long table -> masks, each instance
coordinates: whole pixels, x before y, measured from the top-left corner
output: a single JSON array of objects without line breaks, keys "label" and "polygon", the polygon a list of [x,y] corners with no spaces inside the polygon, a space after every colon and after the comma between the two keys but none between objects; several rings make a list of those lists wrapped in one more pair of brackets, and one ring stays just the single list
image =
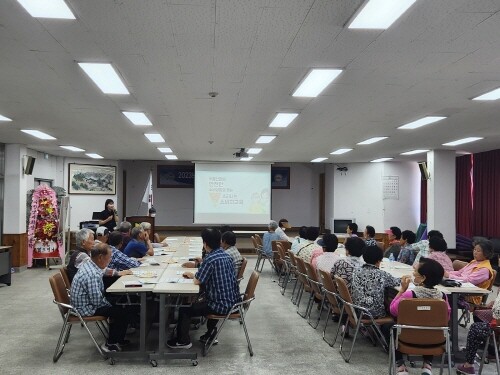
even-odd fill
[{"label": "long table", "polygon": [[[135,351],[114,352],[108,353],[112,364],[116,358],[144,358],[149,360],[152,365],[156,368],[158,359],[191,359],[193,365],[198,365],[196,352],[164,352],[168,317],[168,309],[173,306],[179,306],[179,304],[174,304],[170,301],[182,297],[193,298],[199,294],[199,287],[192,282],[185,282],[181,283],[173,282],[173,278],[183,279],[182,273],[188,269],[182,268],[181,264],[194,257],[201,256],[202,248],[201,238],[184,237],[168,238],[168,247],[155,249],[155,256],[147,257],[145,262],[140,267],[133,269],[134,275],[123,276],[112,284],[107,290],[108,293],[140,295],[140,329],[139,350]],[[146,341],[148,329],[147,324],[147,295],[159,296],[159,342],[156,350],[147,350]],[[144,283],[139,287],[133,287],[125,286],[126,281],[141,281]]]}]

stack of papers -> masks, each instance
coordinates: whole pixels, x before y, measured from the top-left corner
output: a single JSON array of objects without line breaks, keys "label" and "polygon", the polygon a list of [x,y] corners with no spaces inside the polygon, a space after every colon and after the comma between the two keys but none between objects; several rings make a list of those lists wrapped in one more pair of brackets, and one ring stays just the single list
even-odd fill
[{"label": "stack of papers", "polygon": [[133,270],[133,275],[142,278],[155,278],[158,276],[157,272],[153,271]]},{"label": "stack of papers", "polygon": [[141,280],[128,280],[126,281],[122,281],[124,286],[127,287],[142,287],[143,283]]}]

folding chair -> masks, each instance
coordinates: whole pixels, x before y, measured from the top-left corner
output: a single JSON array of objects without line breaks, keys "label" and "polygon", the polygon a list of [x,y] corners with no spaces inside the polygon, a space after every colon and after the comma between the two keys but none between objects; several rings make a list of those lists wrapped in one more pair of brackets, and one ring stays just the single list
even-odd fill
[{"label": "folding chair", "polygon": [[243,281],[244,276],[244,272],[246,268],[247,264],[247,258],[243,257],[243,259],[238,272],[237,277],[237,281],[239,284],[242,279]]},{"label": "folding chair", "polygon": [[311,288],[309,280],[307,276],[307,271],[304,260],[298,257],[295,257],[296,264],[297,268],[297,278],[299,282],[299,288],[297,296],[297,314],[304,318],[306,317],[309,306],[310,298],[304,314],[299,313],[301,299],[304,291],[307,293],[312,293],[312,288]]},{"label": "folding chair", "polygon": [[68,267],[64,267],[60,269],[60,272],[64,281],[66,288],[68,291],[68,293],[71,287],[71,283],[69,279],[67,268]]},{"label": "folding chair", "polygon": [[480,365],[479,369],[478,374],[481,375],[485,363],[489,363],[486,361],[488,354],[488,349],[491,338],[493,338],[493,340],[495,351],[496,366],[497,370],[497,375],[500,375],[500,362],[499,358],[498,347],[496,337],[500,332],[500,328],[496,327],[495,328],[491,328],[490,333],[487,339],[486,340],[482,356],[481,357]]},{"label": "folding chair", "polygon": [[48,279],[51,286],[54,296],[53,302],[58,306],[61,316],[63,320],[63,324],[53,358],[53,362],[57,362],[60,356],[62,355],[65,345],[68,341],[71,330],[72,324],[81,324],[86,330],[99,353],[104,359],[108,359],[106,355],[102,350],[91,332],[87,325],[88,322],[94,322],[105,339],[107,338],[107,331],[106,327],[107,317],[103,316],[98,316],[82,317],[75,308],[71,306],[65,284],[62,275],[60,274],[55,274]]},{"label": "folding chair", "polygon": [[[308,324],[315,329],[318,327],[322,314],[325,297],[325,293],[323,289],[323,286],[318,276],[316,271],[312,265],[308,262],[304,262],[306,268],[307,274],[312,291],[309,301],[308,308],[306,315],[308,318]],[[320,307],[320,311],[315,325],[312,325],[310,320],[312,311],[314,305],[315,299],[321,301]]]},{"label": "folding chair", "polygon": [[228,320],[238,320],[243,326],[250,356],[253,356],[253,352],[245,321],[245,316],[249,308],[251,303],[255,298],[255,291],[259,277],[259,273],[254,270],[248,282],[245,292],[241,296],[242,300],[234,305],[226,315],[217,315],[213,314],[207,315],[207,319],[215,319],[221,321],[220,325],[217,328],[217,332],[214,338],[206,342],[202,351],[202,355],[205,356],[216,341],[223,327]]},{"label": "folding chair", "polygon": [[[338,292],[337,287],[331,276],[331,274],[319,269],[320,277],[322,283],[325,296],[324,302],[328,302],[328,311],[322,336],[324,341],[328,343],[332,347],[333,347],[337,339],[341,324],[341,319],[343,312],[339,302],[340,298]],[[331,342],[325,339],[327,326],[329,321],[332,314],[336,314],[339,318],[337,327],[337,331],[334,340]]]},{"label": "folding chair", "polygon": [[[472,297],[467,297],[461,301],[459,307],[463,311],[458,321],[459,325],[464,328],[468,326],[470,322],[470,313],[474,313],[475,310],[485,308],[486,304],[489,294],[481,295],[481,299],[480,303],[475,303],[474,298],[478,299],[478,296]],[[493,270],[491,278],[489,280],[489,284],[485,289],[491,292],[492,291],[497,274],[497,270]],[[458,262],[462,261],[455,260],[453,263]]]},{"label": "folding chair", "polygon": [[297,274],[298,274],[296,258],[295,254],[289,250],[288,255],[290,262],[290,270],[289,274],[288,279],[286,282],[287,285],[288,283],[292,277],[293,275],[295,283],[292,291],[291,300],[293,304],[296,304],[296,298],[294,301],[295,293],[296,289],[297,291],[298,279]]},{"label": "folding chair", "polygon": [[393,319],[390,317],[374,318],[368,309],[353,303],[350,293],[344,280],[340,276],[335,276],[335,280],[343,308],[343,312],[347,312],[347,325],[355,329],[350,350],[347,356],[343,351],[343,345],[348,329],[345,329],[342,335],[339,350],[346,363],[349,362],[352,354],[356,339],[361,327],[365,328],[368,335],[374,346],[379,342],[384,350],[387,350],[388,346],[380,329],[379,326],[383,324],[392,323]]},{"label": "folding chair", "polygon": [[283,287],[286,280],[288,276],[290,269],[290,264],[289,259],[286,255],[286,251],[284,250],[283,245],[279,242],[276,243],[277,252],[279,260],[280,267],[279,272],[278,284],[281,288],[282,294],[284,294],[284,289]]},{"label": "folding chair", "polygon": [[445,356],[447,353],[448,365],[448,374],[451,374],[451,351],[448,322],[448,307],[446,301],[435,299],[422,299],[414,298],[402,300],[399,304],[397,324],[392,327],[394,332],[391,336],[390,342],[389,363],[389,374],[396,374],[396,369],[395,350],[398,349],[401,353],[411,355],[442,355],[440,373],[441,375],[443,370]]}]

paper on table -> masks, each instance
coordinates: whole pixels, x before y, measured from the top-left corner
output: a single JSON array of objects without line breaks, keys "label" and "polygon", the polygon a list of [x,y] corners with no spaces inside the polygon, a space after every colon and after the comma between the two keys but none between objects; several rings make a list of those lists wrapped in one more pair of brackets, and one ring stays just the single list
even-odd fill
[{"label": "paper on table", "polygon": [[474,288],[477,286],[473,284],[468,282],[462,282],[461,285],[461,287],[468,288]]},{"label": "paper on table", "polygon": [[181,278],[177,278],[173,277],[171,278],[166,278],[164,281],[164,282],[169,283],[193,283],[193,279]]},{"label": "paper on table", "polygon": [[139,281],[143,284],[158,284],[158,281],[149,279],[139,279]]},{"label": "paper on table", "polygon": [[141,280],[128,280],[126,281],[122,281],[123,285],[126,287],[141,287],[143,283]]}]

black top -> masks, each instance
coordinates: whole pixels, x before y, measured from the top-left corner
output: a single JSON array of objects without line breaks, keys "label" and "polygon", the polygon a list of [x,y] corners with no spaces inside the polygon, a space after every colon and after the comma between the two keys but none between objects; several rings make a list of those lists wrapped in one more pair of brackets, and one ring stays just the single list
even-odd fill
[{"label": "black top", "polygon": [[99,220],[106,220],[109,216],[113,216],[113,219],[102,225],[103,226],[104,226],[111,232],[113,231],[117,224],[115,220],[114,221],[114,212],[106,209],[100,212]]}]

